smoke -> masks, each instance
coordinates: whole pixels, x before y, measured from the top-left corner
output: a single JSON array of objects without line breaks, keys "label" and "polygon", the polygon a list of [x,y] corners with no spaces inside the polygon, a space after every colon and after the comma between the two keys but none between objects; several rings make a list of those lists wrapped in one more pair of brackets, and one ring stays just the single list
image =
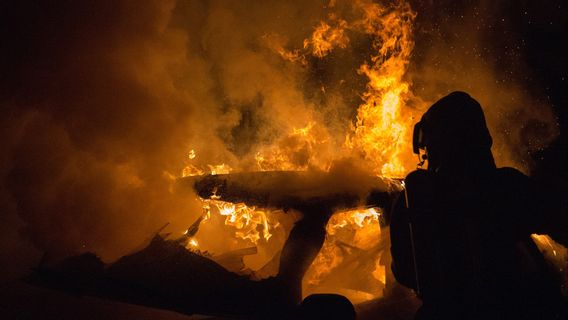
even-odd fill
[{"label": "smoke", "polygon": [[176,4],[172,1],[116,1],[101,2],[97,1],[23,2],[4,4],[2,10],[2,30],[3,44],[1,105],[2,109],[2,157],[0,172],[2,179],[2,265],[13,266],[11,276],[27,272],[28,263],[45,254],[47,261],[82,251],[93,251],[107,261],[113,260],[138,246],[168,221],[174,226],[188,225],[201,211],[194,199],[178,197],[172,190],[175,176],[181,169],[180,157],[185,154],[186,144],[197,128],[190,121],[198,108],[196,90],[179,80],[187,74],[198,74],[187,58],[187,37],[184,31],[170,27],[171,14]]},{"label": "smoke", "polygon": [[[283,59],[278,49],[292,52],[302,46],[322,20],[339,11],[348,20],[354,13],[340,0],[333,10],[327,1],[286,1],[124,0],[120,1],[69,1],[49,2],[23,1],[1,4],[0,81],[1,134],[0,176],[1,226],[0,264],[9,266],[8,278],[24,273],[43,255],[52,260],[78,252],[93,251],[109,262],[135,249],[168,221],[170,232],[181,232],[201,214],[200,202],[174,192],[173,185],[185,166],[225,163],[243,170],[256,168],[255,154],[277,144],[290,151],[298,164],[310,167],[310,157],[327,159],[334,157],[354,117],[367,81],[357,70],[374,53],[370,36],[348,32],[349,42],[320,58],[306,56],[304,63]],[[523,90],[523,84],[513,81],[502,83],[497,62],[490,63],[491,51],[479,56],[467,50],[481,50],[487,41],[472,22],[449,21],[435,34],[427,33],[428,25],[437,20],[437,15],[428,16],[426,8],[417,6],[419,23],[411,77],[415,96],[429,102],[457,88],[468,91],[484,105],[501,162],[525,167],[526,149],[542,147],[555,132],[549,107]],[[300,139],[280,139],[295,129],[311,125],[326,145],[307,144]],[[188,159],[189,150],[195,150],[196,158]],[[454,31],[469,37],[451,36]]]},{"label": "smoke", "polygon": [[[188,152],[193,149],[199,165],[224,162],[236,166],[254,154],[254,145],[266,145],[293,126],[301,127],[321,118],[304,95],[302,85],[311,81],[303,67],[283,61],[268,44],[281,34],[281,41],[300,44],[312,31],[312,23],[320,20],[325,3],[286,2],[162,1],[63,1],[56,3],[28,1],[2,4],[1,28],[2,44],[0,103],[2,110],[1,198],[2,202],[1,262],[10,268],[7,278],[23,274],[43,256],[49,261],[80,252],[93,251],[109,262],[139,246],[168,221],[172,232],[182,231],[201,214],[200,202],[173,192],[173,184],[188,161]],[[335,117],[327,117],[326,124],[332,123]]]}]

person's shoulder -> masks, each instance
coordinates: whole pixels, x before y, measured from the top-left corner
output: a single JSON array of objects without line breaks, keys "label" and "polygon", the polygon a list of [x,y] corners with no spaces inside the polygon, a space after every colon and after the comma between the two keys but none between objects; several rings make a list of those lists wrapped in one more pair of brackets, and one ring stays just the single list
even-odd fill
[{"label": "person's shoulder", "polygon": [[502,190],[508,190],[513,193],[518,195],[530,193],[534,186],[532,185],[534,184],[530,177],[529,177],[517,169],[509,167],[504,167],[496,170],[496,174],[497,178],[494,182],[496,184],[493,186]]},{"label": "person's shoulder", "polygon": [[430,171],[422,169],[418,169],[413,171],[408,174],[404,180],[406,184],[414,182],[424,182],[431,181],[433,180],[435,175]]},{"label": "person's shoulder", "polygon": [[422,206],[426,207],[431,205],[434,198],[436,198],[436,194],[439,190],[436,174],[430,171],[421,169],[413,171],[407,175],[404,181],[405,183],[405,192],[407,200],[413,203],[413,206]]},{"label": "person's shoulder", "polygon": [[502,167],[497,169],[497,171],[501,174],[513,176],[522,177],[520,176],[527,177],[526,175],[517,169],[512,167]]},{"label": "person's shoulder", "polygon": [[512,182],[525,183],[529,181],[529,177],[517,169],[510,167],[501,167],[503,168],[498,168],[496,171],[499,178],[503,180]]}]

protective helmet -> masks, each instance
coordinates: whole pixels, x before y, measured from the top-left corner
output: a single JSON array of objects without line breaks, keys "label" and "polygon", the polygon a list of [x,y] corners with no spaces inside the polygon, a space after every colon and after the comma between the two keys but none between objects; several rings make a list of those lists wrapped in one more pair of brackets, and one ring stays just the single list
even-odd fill
[{"label": "protective helmet", "polygon": [[419,155],[420,149],[429,148],[442,148],[455,151],[461,149],[490,149],[492,145],[492,139],[486,124],[485,118],[480,104],[467,93],[457,91],[451,93],[434,103],[422,117],[420,121],[415,125],[413,135],[413,152]]}]

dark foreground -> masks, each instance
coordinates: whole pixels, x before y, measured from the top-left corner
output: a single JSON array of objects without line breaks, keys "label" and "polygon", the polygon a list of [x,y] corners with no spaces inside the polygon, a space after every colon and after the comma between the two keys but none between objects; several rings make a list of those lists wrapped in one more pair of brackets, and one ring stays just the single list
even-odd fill
[{"label": "dark foreground", "polygon": [[[23,282],[13,282],[0,285],[0,318],[5,320],[36,319],[72,320],[81,319],[87,320],[104,319],[137,320],[189,320],[206,319],[213,320],[234,319],[236,318],[202,315],[185,315],[171,311],[157,309],[87,296],[78,296],[51,289],[36,287]],[[420,303],[411,297],[402,297],[388,301],[373,301],[356,306],[358,319],[381,319],[410,320]]]}]

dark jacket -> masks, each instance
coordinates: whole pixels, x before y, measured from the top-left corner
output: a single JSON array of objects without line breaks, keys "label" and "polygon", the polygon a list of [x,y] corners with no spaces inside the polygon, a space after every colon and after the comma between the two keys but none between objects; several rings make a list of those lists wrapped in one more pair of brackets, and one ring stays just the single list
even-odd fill
[{"label": "dark jacket", "polygon": [[410,173],[406,179],[406,196],[401,196],[395,204],[391,217],[391,236],[392,270],[398,282],[417,291],[424,304],[417,317],[425,319],[522,319],[528,318],[553,319],[560,313],[559,305],[562,300],[559,290],[540,253],[530,237],[532,233],[546,234],[550,223],[543,212],[544,199],[538,192],[527,176],[512,168],[495,169],[490,167],[460,176],[421,170]]}]

